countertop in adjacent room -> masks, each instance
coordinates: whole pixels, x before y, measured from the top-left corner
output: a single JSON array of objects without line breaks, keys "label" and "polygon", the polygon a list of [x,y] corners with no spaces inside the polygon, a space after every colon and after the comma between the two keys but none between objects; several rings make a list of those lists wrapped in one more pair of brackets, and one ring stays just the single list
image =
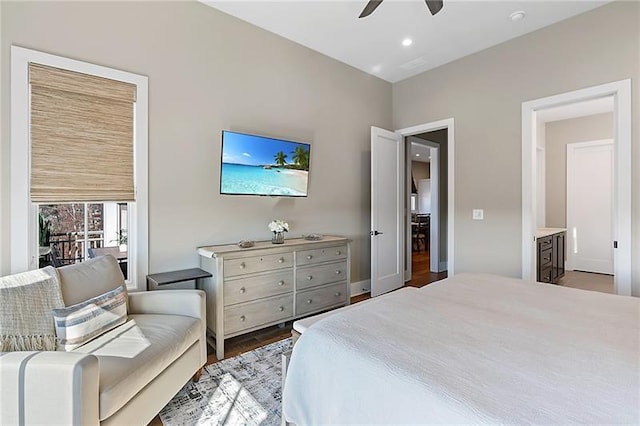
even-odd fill
[{"label": "countertop in adjacent room", "polygon": [[537,228],[535,234],[536,238],[541,238],[558,233],[562,232],[566,232],[566,228]]}]

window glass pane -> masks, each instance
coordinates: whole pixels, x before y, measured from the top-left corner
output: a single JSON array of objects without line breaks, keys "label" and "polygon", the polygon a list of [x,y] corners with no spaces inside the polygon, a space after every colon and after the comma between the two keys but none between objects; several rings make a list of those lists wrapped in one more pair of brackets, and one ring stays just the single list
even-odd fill
[{"label": "window glass pane", "polygon": [[[129,276],[128,232],[128,203],[108,203],[72,203],[49,205],[39,205],[39,224],[38,243],[40,247],[40,267],[51,265],[57,267],[79,262],[89,258],[110,254],[118,260],[125,279]],[[85,235],[85,222],[88,230]]]},{"label": "window glass pane", "polygon": [[57,267],[82,261],[84,257],[84,221],[85,205],[81,203],[67,203],[69,204],[39,205],[39,245],[43,248],[39,251],[43,254],[39,263],[50,264]]},{"label": "window glass pane", "polygon": [[128,271],[129,266],[128,257],[128,228],[127,203],[117,203],[109,202],[103,204],[103,226],[102,230],[104,237],[104,249],[100,250],[96,250],[97,254],[111,254],[117,259],[124,276],[126,280],[129,274]]},{"label": "window glass pane", "polygon": [[93,204],[87,204],[88,217],[87,223],[88,227],[87,240],[88,248],[98,248],[104,246],[104,208],[102,203],[98,204],[91,203]]}]

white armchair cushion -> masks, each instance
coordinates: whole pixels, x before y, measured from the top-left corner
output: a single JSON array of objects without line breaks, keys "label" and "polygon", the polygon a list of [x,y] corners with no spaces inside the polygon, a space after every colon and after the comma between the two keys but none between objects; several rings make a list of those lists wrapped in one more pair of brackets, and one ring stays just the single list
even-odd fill
[{"label": "white armchair cushion", "polygon": [[0,278],[0,352],[19,351],[38,351],[45,350],[56,351],[56,339],[51,309],[64,307],[60,285],[55,269],[51,267],[41,269],[13,275]]},{"label": "white armchair cushion", "polygon": [[114,289],[125,283],[124,278],[117,261],[112,255],[105,255],[79,263],[61,267],[57,269],[61,287],[63,300],[66,306],[74,305],[81,302]]},{"label": "white armchair cushion", "polygon": [[70,351],[88,342],[127,321],[127,290],[124,284],[115,289],[72,306],[52,310],[56,331],[60,350]]},{"label": "white armchair cushion", "polygon": [[178,358],[200,339],[201,320],[187,316],[144,314],[142,315],[131,315],[126,323],[108,332],[72,352],[90,354],[98,357],[100,365],[100,420],[104,420],[116,412]]}]

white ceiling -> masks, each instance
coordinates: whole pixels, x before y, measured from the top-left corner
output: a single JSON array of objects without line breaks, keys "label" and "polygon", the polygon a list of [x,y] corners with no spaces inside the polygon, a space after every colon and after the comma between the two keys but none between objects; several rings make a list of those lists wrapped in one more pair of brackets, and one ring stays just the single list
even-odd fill
[{"label": "white ceiling", "polygon": [[429,146],[419,143],[411,142],[411,157],[413,161],[416,161],[430,163],[431,155],[431,149]]},{"label": "white ceiling", "polygon": [[[499,0],[444,0],[444,8],[435,16],[430,15],[424,0],[386,0],[367,18],[357,19],[368,0],[291,0],[285,1],[263,0],[199,0],[204,3],[231,15],[289,39],[390,82],[396,82],[527,33],[605,4],[611,0],[544,1],[540,0],[503,1]],[[509,18],[510,13],[521,10],[527,14],[523,20],[515,22]],[[412,46],[404,47],[401,43],[407,36],[413,40]]]}]

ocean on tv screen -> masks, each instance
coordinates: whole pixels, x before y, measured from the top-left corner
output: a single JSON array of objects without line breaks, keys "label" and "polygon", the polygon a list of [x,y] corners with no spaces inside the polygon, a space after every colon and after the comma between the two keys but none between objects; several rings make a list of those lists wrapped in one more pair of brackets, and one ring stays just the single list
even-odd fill
[{"label": "ocean on tv screen", "polygon": [[307,196],[308,171],[269,165],[248,165],[227,163],[223,162],[221,174],[221,193],[226,194],[246,194],[296,196]]}]

